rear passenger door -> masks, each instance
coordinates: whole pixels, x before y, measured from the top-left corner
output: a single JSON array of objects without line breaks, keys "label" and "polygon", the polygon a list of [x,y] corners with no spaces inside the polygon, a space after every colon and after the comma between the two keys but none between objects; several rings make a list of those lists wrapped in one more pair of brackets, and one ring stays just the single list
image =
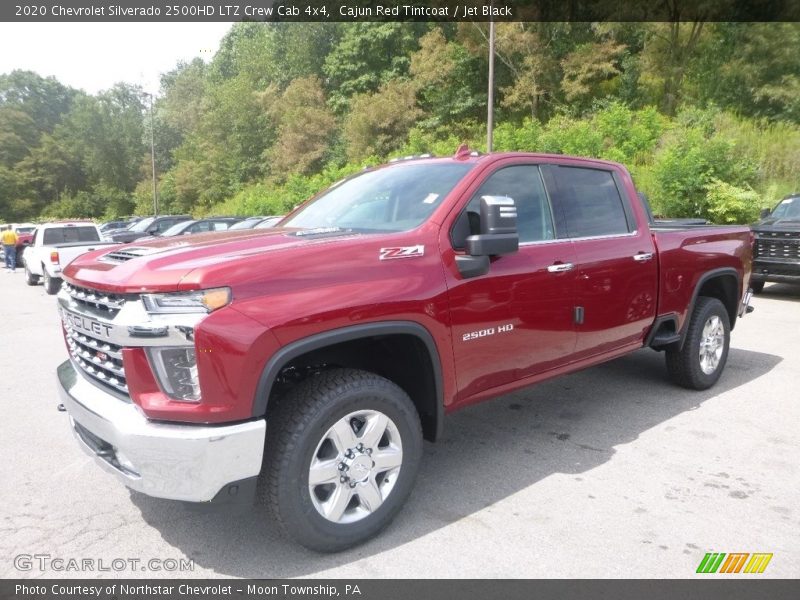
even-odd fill
[{"label": "rear passenger door", "polygon": [[646,331],[655,319],[658,273],[657,260],[653,241],[647,227],[639,227],[634,214],[633,207],[617,174],[612,169],[592,168],[550,164],[545,170],[545,180],[558,211],[561,232],[573,242],[575,254],[577,343],[575,359],[579,360],[642,342]]}]

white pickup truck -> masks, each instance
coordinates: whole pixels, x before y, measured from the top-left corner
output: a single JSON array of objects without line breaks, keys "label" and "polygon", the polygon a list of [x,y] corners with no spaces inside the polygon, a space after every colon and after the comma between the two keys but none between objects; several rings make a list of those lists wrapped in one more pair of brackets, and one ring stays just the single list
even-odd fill
[{"label": "white pickup truck", "polygon": [[90,222],[56,222],[43,224],[37,227],[30,245],[26,250],[23,259],[27,285],[38,285],[40,278],[43,279],[45,290],[50,295],[56,294],[62,285],[61,273],[63,268],[76,257],[100,247],[114,244],[114,242],[101,242],[101,235],[96,225]]}]

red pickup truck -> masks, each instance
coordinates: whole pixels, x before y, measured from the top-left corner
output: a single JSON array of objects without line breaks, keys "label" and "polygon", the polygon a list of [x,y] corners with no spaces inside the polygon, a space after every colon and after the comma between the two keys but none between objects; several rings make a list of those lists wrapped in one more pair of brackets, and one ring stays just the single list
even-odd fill
[{"label": "red pickup truck", "polygon": [[736,319],[748,311],[752,239],[747,226],[655,226],[623,165],[598,160],[524,153],[483,155],[463,150],[452,157],[400,160],[340,181],[291,213],[274,229],[223,232],[138,243],[87,253],[66,267],[58,301],[70,359],[58,368],[60,397],[80,445],[128,486],[152,496],[198,502],[230,502],[255,496],[289,535],[310,548],[332,552],[362,542],[386,526],[409,495],[421,460],[423,439],[435,440],[442,434],[446,413],[510,391],[619,357],[644,347],[665,351],[667,370],[676,383],[696,390],[710,387],[722,376]]}]

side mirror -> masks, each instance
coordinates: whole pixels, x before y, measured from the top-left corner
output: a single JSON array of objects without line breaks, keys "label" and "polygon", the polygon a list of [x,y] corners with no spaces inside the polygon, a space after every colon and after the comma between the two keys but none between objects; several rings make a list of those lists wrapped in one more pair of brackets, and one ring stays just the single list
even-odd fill
[{"label": "side mirror", "polygon": [[467,256],[457,256],[456,260],[460,273],[466,278],[482,275],[489,271],[490,262],[489,257],[502,255],[516,252],[519,246],[519,236],[517,230],[517,212],[514,199],[503,196],[482,196],[480,203],[480,234],[468,236],[466,242]]},{"label": "side mirror", "polygon": [[771,214],[771,210],[768,208],[762,208],[760,212],[760,218],[762,219],[766,218]]},{"label": "side mirror", "polygon": [[466,244],[467,252],[473,256],[496,256],[516,252],[519,245],[519,238],[517,230],[517,210],[513,199],[505,196],[482,196],[480,204],[480,234],[467,237]]},{"label": "side mirror", "polygon": [[157,226],[153,226],[148,229],[147,232],[150,235],[156,236],[159,235],[159,230]]}]

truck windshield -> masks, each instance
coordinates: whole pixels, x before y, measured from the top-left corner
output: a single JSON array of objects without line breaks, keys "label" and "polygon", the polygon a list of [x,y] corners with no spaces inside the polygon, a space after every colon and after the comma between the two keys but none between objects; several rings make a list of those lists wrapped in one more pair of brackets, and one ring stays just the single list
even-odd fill
[{"label": "truck windshield", "polygon": [[286,221],[283,226],[315,229],[334,227],[340,229],[361,232],[397,232],[411,230],[426,220],[443,199],[474,165],[470,163],[416,163],[390,166],[358,175],[333,186]]},{"label": "truck windshield", "polygon": [[87,242],[101,241],[97,229],[93,226],[64,226],[64,227],[45,228],[42,241],[43,245],[55,245],[64,243]]},{"label": "truck windshield", "polygon": [[777,207],[773,210],[770,216],[777,218],[797,220],[800,220],[800,197],[790,197],[792,198],[787,198],[781,201]]}]

